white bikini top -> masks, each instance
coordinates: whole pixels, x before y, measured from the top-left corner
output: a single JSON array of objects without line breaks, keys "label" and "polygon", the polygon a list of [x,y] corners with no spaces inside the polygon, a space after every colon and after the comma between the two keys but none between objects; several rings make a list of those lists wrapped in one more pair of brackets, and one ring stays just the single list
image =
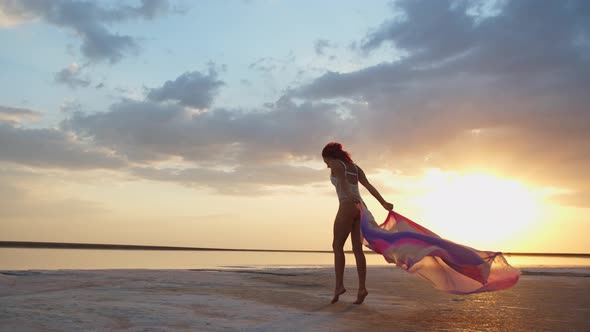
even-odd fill
[{"label": "white bikini top", "polygon": [[[343,161],[339,160],[343,166],[345,171],[345,175],[349,174],[353,175],[357,177],[357,183],[351,183],[348,181],[353,197],[359,199],[357,200],[362,201],[359,190],[358,183],[358,166],[354,165],[356,169],[356,174],[355,172],[351,172],[347,170],[346,165]],[[342,189],[342,187],[338,178],[334,176],[330,176],[331,183],[335,186],[338,197],[340,201],[349,198],[347,194]],[[345,178],[346,180],[346,175]]]}]

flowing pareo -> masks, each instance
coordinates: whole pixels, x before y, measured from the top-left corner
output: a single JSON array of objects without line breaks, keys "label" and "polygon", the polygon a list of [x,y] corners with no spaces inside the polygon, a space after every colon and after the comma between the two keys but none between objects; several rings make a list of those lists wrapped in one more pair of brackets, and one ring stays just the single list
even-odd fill
[{"label": "flowing pareo", "polygon": [[521,271],[509,265],[501,252],[481,251],[443,239],[436,234],[394,211],[390,211],[385,221],[380,226],[376,223],[371,213],[363,204],[359,204],[361,211],[361,228],[364,245],[383,256],[389,262],[411,273],[417,274],[430,281],[434,287],[440,290],[456,294],[466,294],[505,289],[510,287],[517,283]]}]

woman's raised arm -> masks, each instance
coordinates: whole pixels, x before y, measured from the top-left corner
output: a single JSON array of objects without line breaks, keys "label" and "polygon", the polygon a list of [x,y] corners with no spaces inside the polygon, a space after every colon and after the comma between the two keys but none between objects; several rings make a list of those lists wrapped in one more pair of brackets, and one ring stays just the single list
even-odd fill
[{"label": "woman's raised arm", "polygon": [[364,172],[361,168],[357,166],[358,168],[358,179],[361,184],[377,199],[386,210],[392,210],[393,208],[393,204],[386,201],[384,199],[378,191],[368,180]]}]

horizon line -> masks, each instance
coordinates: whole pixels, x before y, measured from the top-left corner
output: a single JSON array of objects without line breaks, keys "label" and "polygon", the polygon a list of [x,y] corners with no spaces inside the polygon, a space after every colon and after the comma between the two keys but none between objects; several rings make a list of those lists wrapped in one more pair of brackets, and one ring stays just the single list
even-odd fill
[{"label": "horizon line", "polygon": [[[144,245],[110,244],[80,243],[58,242],[19,241],[0,241],[0,248],[15,248],[58,249],[92,249],[121,250],[167,250],[190,251],[224,251],[247,252],[269,252],[302,253],[332,253],[332,250],[315,250],[293,249],[276,249],[222,248],[194,247],[166,246]],[[552,253],[530,252],[500,252],[505,255],[522,256],[562,256],[590,258],[590,253]],[[347,253],[353,252],[348,249]]]}]

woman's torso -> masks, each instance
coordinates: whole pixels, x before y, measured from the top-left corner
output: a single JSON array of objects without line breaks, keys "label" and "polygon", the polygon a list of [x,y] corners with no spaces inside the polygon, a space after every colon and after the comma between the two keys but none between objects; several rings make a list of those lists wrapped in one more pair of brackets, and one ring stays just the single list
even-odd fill
[{"label": "woman's torso", "polygon": [[[339,161],[344,167],[345,181],[347,181],[350,187],[353,196],[352,198],[362,201],[359,190],[358,183],[359,171],[358,167],[353,163],[346,163],[339,160]],[[335,187],[338,197],[340,201],[349,198],[347,194],[343,189],[338,177],[331,174],[330,180]]]}]

